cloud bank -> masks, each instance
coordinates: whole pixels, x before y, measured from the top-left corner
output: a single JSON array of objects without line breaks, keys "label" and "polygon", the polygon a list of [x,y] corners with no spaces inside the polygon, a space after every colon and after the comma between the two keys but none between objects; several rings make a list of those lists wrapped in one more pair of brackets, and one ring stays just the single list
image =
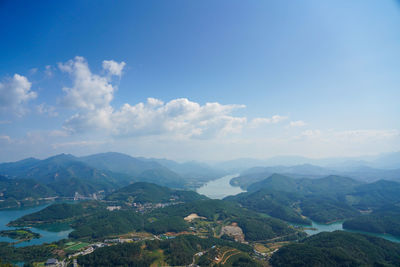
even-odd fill
[{"label": "cloud bank", "polygon": [[[103,76],[92,73],[85,59],[80,56],[67,62],[59,64],[60,70],[69,74],[74,86],[62,88],[65,94],[63,101],[65,105],[78,111],[64,123],[64,128],[73,133],[79,133],[94,130],[103,130],[115,136],[171,135],[178,137],[195,138],[209,138],[239,132],[247,122],[246,117],[236,117],[231,114],[234,110],[246,107],[243,105],[226,105],[214,102],[202,105],[184,98],[174,99],[166,103],[161,100],[149,97],[145,103],[130,104],[126,103],[115,111],[111,104],[116,89],[110,76],[121,76],[125,62],[118,63],[114,61],[103,61],[102,67],[109,72],[108,75]],[[274,121],[279,119],[273,117]]]}]

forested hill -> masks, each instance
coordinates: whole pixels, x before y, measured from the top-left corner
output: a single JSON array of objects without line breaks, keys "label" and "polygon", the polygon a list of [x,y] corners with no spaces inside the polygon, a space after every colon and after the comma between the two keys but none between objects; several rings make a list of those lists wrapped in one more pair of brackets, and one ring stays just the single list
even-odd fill
[{"label": "forested hill", "polygon": [[353,188],[362,184],[363,183],[350,178],[332,175],[328,176],[318,179],[309,179],[305,178],[301,179],[296,179],[286,176],[278,174],[273,174],[268,178],[256,183],[252,184],[248,187],[248,191],[253,192],[258,190],[262,188],[267,188],[279,191],[296,192],[304,194],[320,194],[322,195],[327,194],[334,195],[338,194],[342,194],[346,192],[350,192]]},{"label": "forested hill", "polygon": [[400,236],[400,207],[393,205],[389,205],[374,211],[370,213],[347,220],[343,223],[343,227],[346,229],[377,233],[387,234],[391,234],[395,236]]},{"label": "forested hill", "polygon": [[315,221],[324,223],[356,217],[361,215],[360,210],[376,210],[389,205],[395,205],[400,203],[400,183],[383,180],[368,184],[361,183],[350,178],[335,176],[330,176],[319,179],[295,179],[281,175],[275,174],[266,179],[249,186],[249,192],[226,198],[227,200],[237,202],[245,207],[288,221],[296,223],[310,223],[303,215]]},{"label": "forested hill", "polygon": [[156,203],[179,202],[186,202],[198,200],[206,199],[208,198],[193,191],[177,190],[171,189],[167,187],[157,185],[152,183],[142,182],[137,182],[119,189],[106,197],[106,201],[114,201],[130,203]]},{"label": "forested hill", "polygon": [[[212,173],[218,174],[218,172],[204,166],[196,168],[197,163],[184,164],[168,161],[168,165],[173,165],[175,169],[187,171],[191,165],[195,171],[207,170],[206,177],[197,176],[183,175],[171,170],[155,160],[136,158],[124,154],[111,152],[82,157],[77,157],[67,154],[61,154],[42,160],[31,158],[20,161],[0,164],[0,175],[4,176],[1,182],[1,190],[8,193],[0,196],[0,208],[15,207],[28,205],[24,199],[29,197],[31,206],[40,198],[53,197],[74,197],[77,192],[80,196],[91,197],[95,194],[106,194],[134,182],[144,181],[174,188],[193,188],[210,179],[219,178],[208,176]],[[16,189],[15,184],[19,184],[21,189]],[[198,182],[196,177],[200,177]],[[11,184],[13,180],[17,182]]]},{"label": "forested hill", "polygon": [[275,267],[298,267],[319,266],[323,267],[360,266],[400,266],[400,244],[394,243],[383,239],[370,236],[340,231],[333,232],[324,232],[307,238],[299,243],[294,243],[278,250],[272,257],[270,263]]},{"label": "forested hill", "polygon": [[43,198],[53,197],[56,196],[56,192],[50,188],[46,186],[42,185],[34,180],[30,179],[9,179],[5,177],[0,175],[0,209],[11,208],[16,208],[22,206],[30,206],[41,203],[45,200],[40,200]]},{"label": "forested hill", "polygon": [[[82,157],[78,157],[68,154],[60,154],[42,160],[30,158],[15,162],[3,163],[0,164],[0,174],[9,179],[31,179],[43,188],[47,188],[57,196],[62,197],[72,197],[77,193],[83,196],[90,196],[95,193],[102,192],[108,193],[134,182],[143,181],[180,189],[195,188],[212,179],[216,179],[225,173],[203,164],[194,162],[186,163],[179,163],[169,160],[148,159],[142,158],[135,158],[121,153],[109,152]],[[44,194],[37,197],[46,197],[50,194]],[[22,200],[15,195],[14,198],[18,201]],[[6,187],[7,191],[12,191],[7,185]]]}]

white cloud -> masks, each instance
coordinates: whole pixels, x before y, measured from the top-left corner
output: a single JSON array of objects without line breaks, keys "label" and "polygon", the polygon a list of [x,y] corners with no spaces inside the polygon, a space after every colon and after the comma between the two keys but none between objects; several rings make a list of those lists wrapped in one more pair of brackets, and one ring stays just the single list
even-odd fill
[{"label": "white cloud", "polygon": [[82,57],[75,57],[75,60],[70,60],[64,64],[59,62],[59,67],[61,71],[69,73],[73,80],[73,87],[69,88],[64,86],[63,90],[66,94],[63,101],[66,105],[70,107],[92,111],[108,107],[113,97],[115,89],[107,78],[98,75],[92,74],[85,59]]},{"label": "white cloud", "polygon": [[287,116],[275,115],[270,118],[255,118],[250,121],[250,127],[255,128],[256,128],[262,125],[267,124],[275,124],[285,120],[289,118]]},{"label": "white cloud", "polygon": [[65,127],[72,131],[85,131],[93,129],[103,129],[114,135],[131,136],[154,135],[174,134],[182,137],[205,138],[218,135],[224,135],[230,133],[239,132],[246,122],[246,118],[236,117],[231,116],[232,111],[243,106],[233,105],[224,105],[217,103],[207,103],[203,106],[197,103],[184,98],[180,99],[175,99],[165,103],[157,99],[149,98],[146,103],[139,103],[135,105],[124,104],[119,110],[115,111],[110,107],[84,113],[78,113],[71,118],[65,123]]},{"label": "white cloud", "polygon": [[58,112],[57,112],[55,107],[54,106],[50,106],[44,103],[41,104],[36,106],[36,109],[39,114],[45,114],[49,116],[50,117],[56,117],[58,116]]},{"label": "white cloud", "polygon": [[[148,97],[147,102],[132,105],[127,103],[116,111],[110,104],[116,90],[108,77],[92,74],[85,59],[77,57],[64,64],[58,64],[61,70],[70,74],[74,83],[71,88],[63,87],[65,94],[64,103],[78,111],[64,123],[64,127],[71,132],[84,132],[96,130],[102,130],[106,133],[118,136],[166,135],[172,134],[176,137],[205,138],[239,132],[247,120],[241,117],[235,117],[231,115],[234,110],[244,107],[243,105],[225,105],[218,103],[208,103],[202,105],[184,98],[174,99],[166,103],[158,99]],[[125,63],[117,63],[113,61],[103,61],[103,68],[115,75],[120,75]],[[272,118],[279,121],[280,116]]]},{"label": "white cloud", "polygon": [[45,68],[44,72],[47,77],[52,77],[53,75],[53,67],[50,65],[46,65]]},{"label": "white cloud", "polygon": [[304,121],[300,120],[296,121],[291,121],[289,125],[291,127],[303,127],[307,125]]},{"label": "white cloud", "polygon": [[18,115],[23,115],[26,110],[23,105],[29,101],[37,97],[37,93],[31,90],[31,84],[26,77],[22,76],[18,74],[14,74],[14,76],[8,79],[4,82],[0,84],[0,111],[6,112],[9,111],[16,113]]},{"label": "white cloud", "polygon": [[125,62],[121,62],[119,63],[113,60],[104,60],[102,64],[103,69],[107,71],[112,75],[115,75],[120,77],[122,75],[122,71],[126,64]]}]

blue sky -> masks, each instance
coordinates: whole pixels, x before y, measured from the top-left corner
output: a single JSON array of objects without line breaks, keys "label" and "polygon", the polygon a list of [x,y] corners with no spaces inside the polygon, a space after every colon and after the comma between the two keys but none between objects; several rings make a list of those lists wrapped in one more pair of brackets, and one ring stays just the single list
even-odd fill
[{"label": "blue sky", "polygon": [[164,157],[181,160],[218,160],[245,157],[265,158],[277,155],[300,155],[312,157],[351,156],[382,153],[400,150],[400,4],[396,1],[224,1],[200,1],[45,1],[0,1],[0,144],[0,161],[10,161],[30,156],[43,157],[63,152],[79,155],[107,151],[118,151],[139,156]]}]

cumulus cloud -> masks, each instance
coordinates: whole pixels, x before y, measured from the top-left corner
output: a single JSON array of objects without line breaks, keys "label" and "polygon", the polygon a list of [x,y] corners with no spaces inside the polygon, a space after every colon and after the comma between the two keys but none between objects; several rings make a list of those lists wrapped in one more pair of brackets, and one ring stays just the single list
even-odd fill
[{"label": "cumulus cloud", "polygon": [[306,126],[306,123],[304,121],[300,120],[296,121],[291,121],[289,124],[290,127],[302,127]]},{"label": "cumulus cloud", "polygon": [[112,75],[115,75],[120,77],[122,75],[122,71],[126,64],[125,62],[121,62],[119,63],[113,60],[104,60],[102,64],[103,69],[107,71]]},{"label": "cumulus cloud", "polygon": [[18,115],[23,115],[26,110],[24,106],[27,102],[37,97],[37,93],[31,90],[31,82],[29,82],[27,78],[23,76],[18,74],[14,74],[14,76],[8,79],[4,82],[0,84],[0,110],[4,112],[10,111],[15,113]]},{"label": "cumulus cloud", "polygon": [[[225,105],[218,103],[207,103],[203,105],[184,98],[174,99],[166,103],[156,98],[150,98],[144,103],[131,104],[127,103],[115,110],[110,104],[115,93],[115,89],[110,78],[92,73],[85,59],[80,56],[65,63],[59,63],[59,69],[70,74],[74,86],[62,88],[65,93],[63,102],[68,106],[77,110],[77,113],[64,122],[64,127],[70,132],[85,132],[93,130],[102,130],[106,133],[118,136],[166,135],[171,134],[177,137],[205,138],[239,132],[246,123],[246,118],[232,116],[232,111],[245,106],[241,105]],[[113,75],[121,75],[125,62],[118,63],[109,59],[109,61],[103,61],[103,68]],[[273,120],[281,119],[273,116]]]},{"label": "cumulus cloud", "polygon": [[72,108],[82,109],[90,111],[94,111],[99,109],[108,107],[113,97],[115,89],[107,77],[103,77],[95,74],[92,74],[86,61],[83,57],[74,57],[76,58],[65,63],[59,63],[60,70],[64,72],[69,73],[73,81],[73,87],[65,87],[62,89],[65,93],[63,103]]},{"label": "cumulus cloud", "polygon": [[114,111],[111,107],[74,115],[65,123],[65,127],[72,131],[84,131],[92,129],[103,129],[108,131],[114,135],[131,136],[154,135],[173,134],[177,136],[199,138],[203,138],[230,133],[238,132],[246,122],[246,118],[236,117],[230,115],[232,111],[243,106],[235,105],[224,105],[217,103],[207,103],[203,105],[190,101],[187,98],[175,99],[165,103],[158,99],[150,98],[144,103],[139,103],[135,105],[125,104],[118,110]]}]

